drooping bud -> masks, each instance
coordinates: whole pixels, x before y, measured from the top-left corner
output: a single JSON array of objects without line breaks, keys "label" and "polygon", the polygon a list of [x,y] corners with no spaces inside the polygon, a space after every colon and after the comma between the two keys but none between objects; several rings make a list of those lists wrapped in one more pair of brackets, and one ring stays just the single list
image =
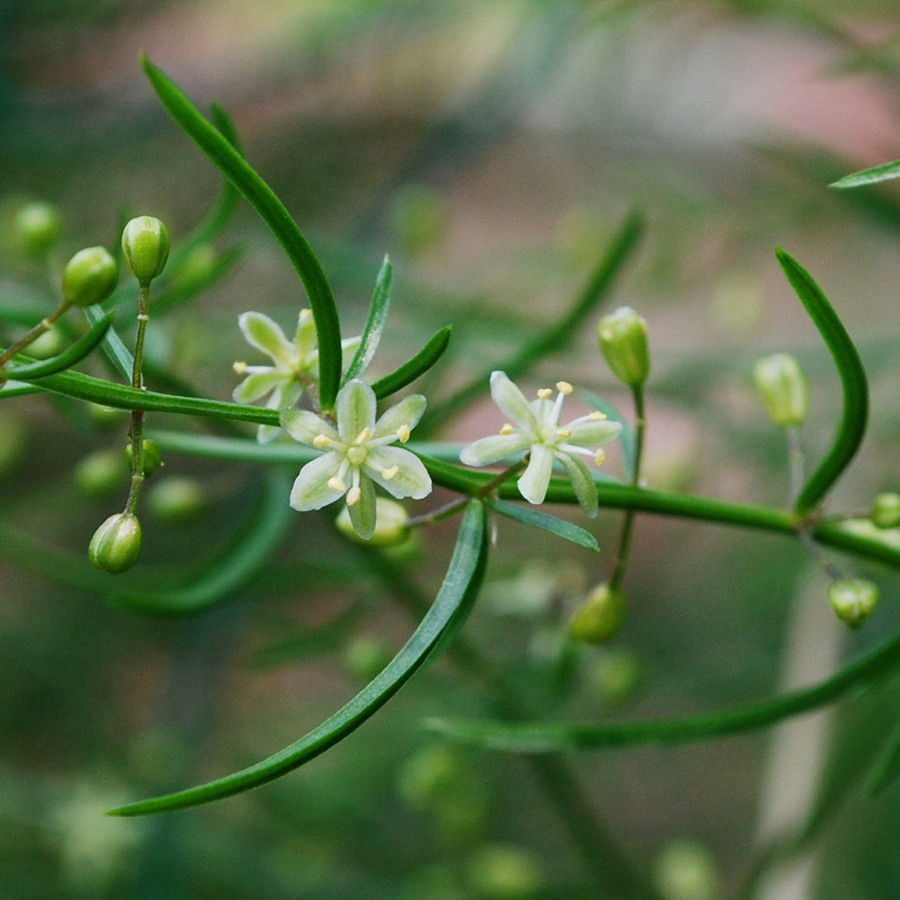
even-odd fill
[{"label": "drooping bud", "polygon": [[125,257],[131,270],[141,285],[147,285],[163,271],[168,258],[170,242],[167,229],[159,219],[149,216],[142,216],[131,219],[125,226],[122,237],[122,246]]},{"label": "drooping bud", "polygon": [[754,378],[760,397],[772,422],[779,427],[793,427],[801,425],[808,415],[809,403],[809,391],[807,379],[796,359],[791,355],[779,353],[759,360],[754,367]]},{"label": "drooping bud", "polygon": [[647,324],[645,319],[630,307],[622,307],[611,314],[603,317],[600,321],[598,331],[599,348],[614,375],[627,385],[634,387],[642,385],[647,379],[650,369],[650,361]]},{"label": "drooping bud", "polygon": [[372,535],[367,541],[359,538],[350,519],[349,511],[345,506],[335,521],[336,526],[341,533],[352,540],[372,546],[389,547],[401,544],[409,538],[408,514],[402,505],[386,498],[378,497],[376,501],[376,525]]},{"label": "drooping bud", "polygon": [[573,639],[592,644],[601,644],[611,639],[620,629],[624,621],[626,610],[625,598],[621,591],[605,583],[600,583],[590,592],[582,605],[576,610],[569,624],[569,634]]},{"label": "drooping bud", "polygon": [[887,492],[879,495],[875,498],[870,515],[872,523],[880,529],[887,529],[897,527],[900,523],[900,494],[892,492]]},{"label": "drooping bud", "polygon": [[101,524],[92,537],[88,551],[89,560],[97,567],[112,574],[118,574],[132,567],[139,556],[141,544],[141,526],[136,516],[129,513],[120,513],[111,516]]},{"label": "drooping bud", "polygon": [[62,292],[65,299],[71,304],[82,307],[90,306],[103,301],[111,295],[118,282],[118,264],[105,248],[97,246],[80,250],[69,261],[64,270],[62,282]]},{"label": "drooping bud", "polygon": [[[143,474],[147,477],[152,476],[162,464],[161,453],[158,445],[155,441],[148,439],[142,440],[143,458]],[[124,448],[125,458],[129,467],[133,467],[134,450],[132,444],[128,443]]]},{"label": "drooping bud", "polygon": [[876,585],[866,579],[854,578],[844,578],[833,581],[828,590],[828,598],[837,616],[850,627],[855,629],[861,626],[873,612],[879,600],[879,591]]},{"label": "drooping bud", "polygon": [[53,204],[42,202],[32,202],[24,205],[18,210],[13,221],[13,225],[22,244],[28,252],[36,256],[42,255],[56,243],[62,230],[62,219],[58,208]]}]

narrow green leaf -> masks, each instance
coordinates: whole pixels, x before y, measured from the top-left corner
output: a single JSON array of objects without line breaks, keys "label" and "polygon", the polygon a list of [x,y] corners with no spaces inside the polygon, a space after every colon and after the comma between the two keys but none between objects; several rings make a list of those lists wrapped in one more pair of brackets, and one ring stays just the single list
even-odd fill
[{"label": "narrow green leaf", "polygon": [[888,748],[883,754],[870,776],[867,787],[870,795],[874,797],[881,793],[900,777],[900,728],[896,728],[890,736]]},{"label": "narrow green leaf", "polygon": [[611,292],[617,278],[636,248],[643,230],[643,218],[636,213],[631,213],[618,231],[600,263],[593,272],[572,307],[556,324],[545,329],[506,360],[495,360],[449,398],[432,410],[429,421],[432,426],[453,416],[475,399],[487,393],[491,372],[499,369],[515,380],[531,369],[543,359],[568,345],[580,331],[588,317]]},{"label": "narrow green leaf", "polygon": [[305,287],[316,326],[319,351],[319,398],[323,409],[329,410],[333,407],[341,379],[342,355],[339,317],[331,287],[320,264],[307,240],[284,205],[268,185],[253,169],[223,134],[204,117],[173,82],[144,56],[141,61],[146,74],[163,105],[176,122],[243,195],[254,208],[281,244]]},{"label": "narrow green leaf", "polygon": [[829,451],[803,487],[796,502],[795,511],[801,517],[814,509],[849,464],[862,443],[867,422],[869,405],[867,376],[858,352],[832,305],[808,272],[786,252],[778,247],[776,254],[781,267],[821,335],[833,357],[840,377],[843,395],[841,419]]},{"label": "narrow green leaf", "polygon": [[512,519],[539,529],[547,531],[563,539],[598,552],[600,548],[594,535],[577,525],[544,512],[540,510],[497,500],[487,500],[487,505],[498,513]]},{"label": "narrow green leaf", "polygon": [[380,400],[385,399],[411,383],[434,366],[443,354],[447,347],[451,336],[452,327],[448,325],[438,330],[420,351],[415,356],[399,367],[392,373],[374,382],[371,386],[376,396]]},{"label": "narrow green leaf", "polygon": [[38,378],[67,369],[75,365],[87,356],[103,339],[110,327],[112,316],[107,314],[96,321],[88,331],[63,352],[49,359],[16,366],[9,366],[2,373],[4,378],[18,379],[25,378]]},{"label": "narrow green leaf", "polygon": [[626,472],[629,481],[633,481],[636,459],[636,437],[634,429],[617,408],[594,392],[587,390],[579,390],[578,395],[592,408],[605,414],[610,420],[622,424],[622,429],[619,438],[623,451]]},{"label": "narrow green leaf", "polygon": [[222,557],[212,561],[204,573],[190,583],[175,589],[114,594],[109,599],[113,605],[149,613],[182,614],[193,613],[211,606],[244,588],[268,561],[284,536],[293,515],[288,503],[290,479],[283,470],[274,470],[268,473],[260,504],[233,547]]},{"label": "narrow green leaf", "polygon": [[[102,343],[103,351],[114,367],[126,381],[131,382],[133,370],[133,355],[121,339],[115,329],[110,327],[105,334]],[[84,314],[93,327],[107,315],[100,306],[85,307]]]},{"label": "narrow green leaf", "polygon": [[725,736],[771,726],[787,718],[802,714],[836,701],[848,693],[895,670],[900,662],[900,634],[821,683],[770,700],[696,716],[638,721],[590,723],[519,723],[431,720],[425,723],[426,729],[453,739],[497,750],[530,753],[552,753],[651,744],[669,745]]},{"label": "narrow green leaf", "polygon": [[900,160],[897,160],[853,173],[845,176],[832,183],[830,187],[841,189],[848,189],[878,183],[900,177]]},{"label": "narrow green leaf", "polygon": [[433,604],[412,636],[384,670],[347,704],[302,738],[267,759],[231,775],[188,790],[127,805],[111,811],[112,815],[139,815],[162,812],[199,805],[249,790],[281,776],[319,755],[351,733],[372,715],[398,691],[432,655],[443,634],[466,617],[474,600],[486,562],[486,528],[484,507],[479,501],[471,501],[467,507],[449,566],[442,585]]},{"label": "narrow green leaf", "polygon": [[375,287],[367,321],[362,335],[360,344],[343,378],[343,383],[355,378],[362,378],[377,350],[386,322],[390,304],[393,279],[393,269],[386,255],[377,277]]}]

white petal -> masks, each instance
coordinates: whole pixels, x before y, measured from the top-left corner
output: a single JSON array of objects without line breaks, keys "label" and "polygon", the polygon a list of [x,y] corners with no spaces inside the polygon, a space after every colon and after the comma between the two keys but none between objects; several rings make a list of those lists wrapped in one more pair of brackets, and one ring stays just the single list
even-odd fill
[{"label": "white petal", "polygon": [[506,458],[528,450],[533,440],[530,436],[515,431],[507,435],[494,435],[479,439],[463,448],[460,454],[460,459],[465,465],[474,466],[483,466],[492,464]]},{"label": "white petal", "polygon": [[492,397],[497,406],[511,419],[522,428],[531,433],[536,433],[537,423],[532,408],[518,387],[501,371],[494,371],[491,376],[491,391]]},{"label": "white petal", "polygon": [[406,425],[411,430],[420,420],[426,408],[426,398],[418,394],[411,394],[384,412],[377,422],[375,429],[375,436],[382,437],[395,433],[401,425]]},{"label": "white petal", "polygon": [[[370,451],[363,467],[365,474],[397,499],[407,498],[422,499],[432,492],[432,482],[426,468],[419,458],[409,451],[396,446],[383,446]],[[393,477],[384,478],[383,471],[397,469]]]},{"label": "white petal", "polygon": [[337,428],[343,440],[347,443],[353,443],[366,427],[374,434],[375,423],[376,401],[375,395],[370,386],[358,379],[352,379],[339,391],[336,402]]},{"label": "white petal", "polygon": [[246,404],[252,403],[257,400],[276,387],[286,377],[281,373],[276,371],[270,367],[266,367],[266,371],[248,375],[234,390],[232,395],[235,402]]},{"label": "white petal", "polygon": [[543,444],[534,444],[531,449],[531,457],[525,471],[517,482],[520,493],[529,502],[533,504],[540,504],[544,500],[552,472],[554,457],[554,452]]},{"label": "white petal", "polygon": [[340,441],[338,433],[330,423],[309,410],[299,409],[286,409],[281,412],[280,419],[282,428],[295,440],[309,446],[316,446],[314,442],[317,436],[323,434],[335,441]]},{"label": "white petal", "polygon": [[260,425],[257,430],[257,439],[258,443],[266,443],[270,442],[276,438],[282,433],[282,429],[278,426]]},{"label": "white petal", "polygon": [[296,352],[294,346],[288,341],[279,325],[266,315],[256,312],[245,312],[239,316],[239,326],[245,338],[249,343],[269,356],[283,367],[290,368],[294,365]]},{"label": "white petal", "polygon": [[377,510],[375,492],[371,481],[363,476],[359,480],[360,497],[356,504],[346,506],[354,529],[359,537],[368,541],[372,536],[376,527]]},{"label": "white petal", "polygon": [[346,492],[335,490],[328,486],[328,482],[337,472],[340,466],[341,458],[337,453],[326,453],[304,466],[295,480],[290,495],[290,506],[296,510],[303,511],[319,509],[337,500]]},{"label": "white petal", "polygon": [[559,457],[565,466],[572,483],[576,496],[582,508],[587,515],[592,517],[596,515],[598,507],[598,498],[596,485],[588,468],[579,458],[566,453],[560,453]]},{"label": "white petal", "polygon": [[578,446],[591,447],[608,443],[616,439],[620,436],[622,429],[621,423],[607,420],[594,421],[589,420],[571,424],[572,435],[566,440],[570,443]]}]

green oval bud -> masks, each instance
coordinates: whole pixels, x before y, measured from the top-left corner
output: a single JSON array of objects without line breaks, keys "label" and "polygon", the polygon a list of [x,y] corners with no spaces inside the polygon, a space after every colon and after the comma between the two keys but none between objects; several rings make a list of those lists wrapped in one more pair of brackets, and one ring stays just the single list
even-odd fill
[{"label": "green oval bud", "polygon": [[390,662],[392,655],[386,644],[378,638],[366,636],[359,636],[354,639],[345,647],[342,657],[344,665],[349,673],[366,683],[370,681],[383,670],[386,665]]},{"label": "green oval bud", "polygon": [[62,228],[62,219],[58,208],[53,204],[42,202],[32,202],[24,205],[18,210],[14,218],[13,225],[25,249],[36,256],[42,255],[54,245],[59,238]]},{"label": "green oval bud", "polygon": [[601,352],[614,375],[627,385],[634,387],[643,384],[649,375],[650,365],[647,324],[645,319],[629,307],[622,307],[611,314],[604,317],[600,320],[598,331],[599,346]]},{"label": "green oval bud", "polygon": [[131,219],[125,226],[122,237],[122,248],[130,269],[141,284],[146,285],[162,272],[168,258],[170,242],[167,229],[159,219],[149,216],[141,216]]},{"label": "green oval bud", "polygon": [[496,843],[484,846],[469,860],[466,869],[468,881],[480,897],[490,898],[494,900],[522,900],[536,896],[545,885],[545,876],[539,861],[535,855],[522,848],[509,844]]},{"label": "green oval bud", "polygon": [[[160,449],[158,445],[155,441],[148,439],[142,440],[144,470],[143,474],[147,477],[152,476],[162,464]],[[132,443],[128,443],[124,449],[125,458],[129,468],[133,467],[134,452]]]},{"label": "green oval bud", "polygon": [[118,574],[132,567],[138,559],[141,543],[141,526],[136,516],[128,513],[119,513],[111,516],[101,524],[92,537],[88,550],[89,559],[96,567],[113,574]]},{"label": "green oval bud", "polygon": [[897,527],[900,523],[900,494],[892,492],[879,494],[874,500],[870,516],[871,520],[875,526],[881,529],[887,529]]},{"label": "green oval bud", "polygon": [[676,839],[665,846],[656,861],[656,884],[660,894],[666,900],[713,900],[721,896],[720,879],[714,857],[707,847],[694,841],[683,839]]},{"label": "green oval bud", "polygon": [[573,616],[569,625],[569,634],[574,639],[592,644],[601,644],[611,639],[620,629],[624,621],[626,610],[625,598],[621,591],[614,589],[607,583],[601,583],[588,594],[586,600]]},{"label": "green oval bud", "polygon": [[167,478],[152,488],[147,497],[148,508],[151,514],[162,521],[173,523],[187,522],[201,514],[208,502],[208,494],[201,482],[189,476],[176,476]]},{"label": "green oval bud", "polygon": [[77,465],[74,472],[74,479],[76,487],[87,496],[99,497],[108,496],[120,490],[127,481],[127,474],[120,455],[114,450],[100,450],[85,456]]},{"label": "green oval bud", "polygon": [[753,374],[760,397],[772,422],[779,427],[791,427],[798,426],[804,422],[808,414],[809,404],[809,390],[806,378],[798,362],[793,356],[786,354],[775,354],[757,361]]},{"label": "green oval bud", "polygon": [[104,247],[97,246],[80,250],[69,261],[64,270],[62,284],[62,292],[65,299],[73,305],[85,307],[99,303],[108,298],[116,287],[118,280],[118,264]]},{"label": "green oval bud", "polygon": [[873,612],[879,601],[879,591],[876,585],[866,579],[854,578],[837,579],[828,588],[828,599],[838,617],[850,627],[855,629],[861,626]]},{"label": "green oval bud", "polygon": [[376,501],[376,522],[375,529],[370,539],[364,540],[358,537],[351,522],[348,509],[344,507],[336,519],[335,524],[339,531],[351,540],[371,546],[392,547],[403,543],[409,538],[408,514],[402,505],[391,500],[378,497]]}]

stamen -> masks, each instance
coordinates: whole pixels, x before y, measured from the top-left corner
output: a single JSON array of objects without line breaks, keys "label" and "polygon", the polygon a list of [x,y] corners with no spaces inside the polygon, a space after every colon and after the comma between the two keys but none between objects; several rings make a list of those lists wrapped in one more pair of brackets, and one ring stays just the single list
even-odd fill
[{"label": "stamen", "polygon": [[607,419],[607,415],[599,411],[595,411],[589,414],[589,419],[593,421],[602,421]]},{"label": "stamen", "polygon": [[537,397],[540,399],[547,399],[551,396],[553,392],[550,388],[542,388],[537,391]]},{"label": "stamen", "polygon": [[246,363],[247,362],[237,361],[233,364],[233,369],[236,374],[241,375],[245,374],[248,367]]},{"label": "stamen", "polygon": [[358,445],[362,444],[366,442],[371,438],[372,434],[371,429],[367,426],[362,429],[362,430],[357,437],[354,443]]},{"label": "stamen", "polygon": [[355,485],[348,491],[346,501],[348,506],[355,506],[360,502],[361,496],[361,490],[359,486]]},{"label": "stamen", "polygon": [[507,435],[512,434],[514,430],[513,425],[509,423],[505,423],[500,429],[500,435]]},{"label": "stamen", "polygon": [[386,480],[391,480],[398,474],[399,470],[399,466],[393,464],[393,466],[383,469],[381,473],[382,477]]},{"label": "stamen", "polygon": [[574,390],[572,384],[566,381],[559,381],[556,385],[557,390],[561,393],[568,396],[572,394]]},{"label": "stamen", "polygon": [[397,429],[396,433],[401,443],[406,443],[409,439],[411,434],[411,430],[410,426],[406,424],[402,424]]},{"label": "stamen", "polygon": [[344,493],[347,489],[347,485],[339,476],[333,476],[328,480],[327,485],[331,490],[338,491]]},{"label": "stamen", "polygon": [[558,437],[566,439],[571,437],[573,432],[571,428],[558,428],[557,433]]},{"label": "stamen", "polygon": [[304,323],[312,317],[312,311],[307,308],[300,310],[299,317],[299,322]]},{"label": "stamen", "polygon": [[602,465],[606,457],[606,453],[604,449],[601,448],[597,450],[594,458],[597,465]]},{"label": "stamen", "polygon": [[317,448],[323,448],[327,446],[332,443],[332,439],[324,433],[319,433],[313,440],[313,445]]}]

